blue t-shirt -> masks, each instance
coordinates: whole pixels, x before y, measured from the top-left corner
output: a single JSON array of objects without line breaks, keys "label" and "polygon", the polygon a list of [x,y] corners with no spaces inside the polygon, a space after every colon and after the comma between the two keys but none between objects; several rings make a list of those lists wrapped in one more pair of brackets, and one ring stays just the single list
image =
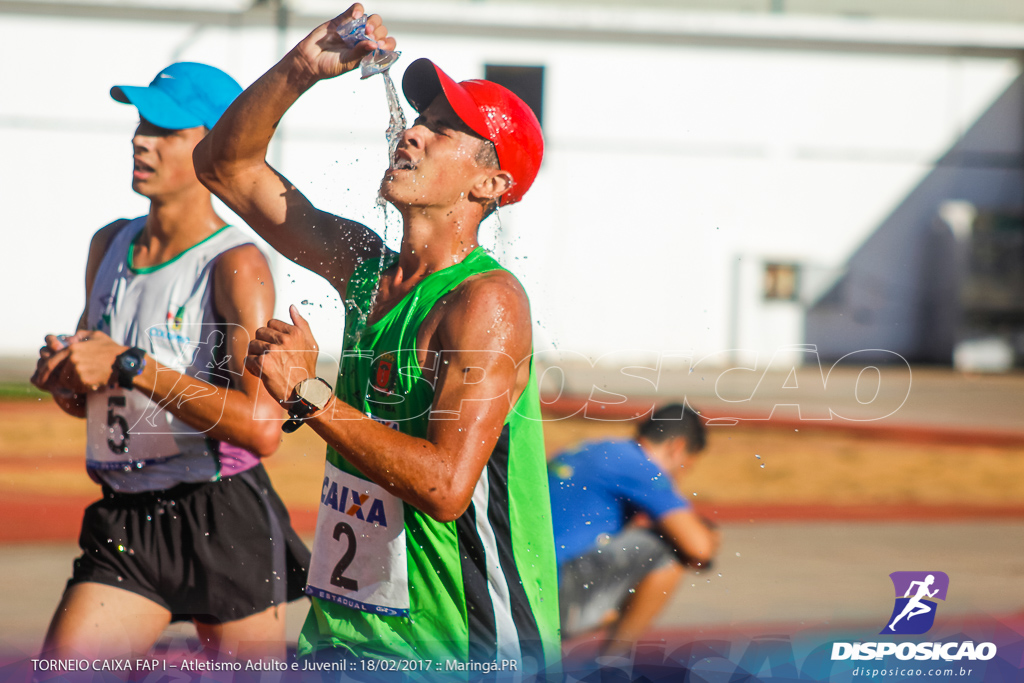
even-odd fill
[{"label": "blue t-shirt", "polygon": [[674,491],[670,477],[649,459],[635,441],[610,440],[585,444],[576,449],[563,452],[549,462],[548,471],[557,561],[559,565],[588,551],[602,534],[614,535],[619,532],[630,517],[640,510],[656,521],[671,511],[688,508],[691,504]]}]

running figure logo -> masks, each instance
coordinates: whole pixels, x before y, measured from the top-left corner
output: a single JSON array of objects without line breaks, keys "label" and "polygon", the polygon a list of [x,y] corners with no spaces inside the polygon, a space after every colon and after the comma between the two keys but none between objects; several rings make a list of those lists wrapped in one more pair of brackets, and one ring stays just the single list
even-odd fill
[{"label": "running figure logo", "polygon": [[891,572],[890,577],[893,583],[896,595],[894,609],[887,625],[879,634],[924,634],[933,626],[937,603],[930,598],[945,600],[950,580],[945,573],[937,571],[922,571],[914,572]]}]

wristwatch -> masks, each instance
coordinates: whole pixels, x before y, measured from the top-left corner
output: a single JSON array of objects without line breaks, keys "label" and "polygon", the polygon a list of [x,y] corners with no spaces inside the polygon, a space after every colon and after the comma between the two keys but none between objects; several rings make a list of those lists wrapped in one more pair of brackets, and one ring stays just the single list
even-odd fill
[{"label": "wristwatch", "polygon": [[141,374],[145,366],[145,352],[141,349],[133,346],[121,354],[116,358],[112,368],[116,374],[116,378],[118,386],[127,389],[133,388],[133,382],[134,378]]},{"label": "wristwatch", "polygon": [[333,388],[322,378],[317,377],[303,380],[297,384],[293,390],[293,400],[288,409],[289,418],[282,426],[282,431],[286,433],[292,433],[300,427],[305,419],[324,408],[333,395]]}]

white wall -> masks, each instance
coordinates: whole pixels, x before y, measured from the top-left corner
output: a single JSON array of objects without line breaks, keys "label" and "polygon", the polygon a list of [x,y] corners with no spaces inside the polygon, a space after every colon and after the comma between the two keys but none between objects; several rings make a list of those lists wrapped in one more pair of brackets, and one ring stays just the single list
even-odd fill
[{"label": "white wall", "polygon": [[[760,301],[760,264],[767,258],[808,263],[820,272],[841,272],[845,262],[1018,74],[1021,67],[1010,59],[674,46],[635,46],[409,34],[399,35],[404,55],[395,69],[397,78],[412,59],[429,55],[457,79],[481,77],[484,63],[546,65],[545,126],[548,156],[526,201],[500,212],[502,239],[494,238],[495,224],[486,226],[484,241],[525,283],[533,301],[538,347],[551,345],[595,355],[618,349],[691,350],[700,356],[730,346],[732,262],[743,258],[737,345],[768,358],[777,346],[803,342],[803,308]],[[70,329],[82,306],[81,276],[89,235],[112,218],[141,214],[147,205],[130,191],[130,136],[137,118],[133,108],[112,102],[107,93],[112,84],[143,84],[173,60],[205,61],[222,67],[246,86],[273,62],[278,38],[267,28],[195,30],[185,25],[38,19],[6,15],[0,23],[0,189],[5,209],[0,277],[8,325],[0,340],[0,354],[32,353],[45,331]],[[373,201],[386,158],[383,132],[388,122],[382,83],[350,76],[316,86],[285,118],[279,168],[318,206],[382,229],[384,222]],[[305,300],[325,352],[340,345],[341,309],[327,286],[278,262],[279,315],[290,302]],[[19,67],[39,35],[64,48],[31,55],[32,70]],[[296,29],[288,37],[289,46],[305,34]],[[396,245],[397,227],[390,227],[387,241]]]}]

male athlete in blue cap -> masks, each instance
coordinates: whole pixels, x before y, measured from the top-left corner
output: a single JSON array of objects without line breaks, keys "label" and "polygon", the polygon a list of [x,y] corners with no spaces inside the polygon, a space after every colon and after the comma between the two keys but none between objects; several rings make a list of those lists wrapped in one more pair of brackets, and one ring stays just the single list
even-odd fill
[{"label": "male athlete in blue cap", "polygon": [[86,272],[86,307],[74,336],[47,336],[33,383],[50,392],[64,412],[87,419],[87,472],[102,488],[103,498],[86,509],[80,539],[82,551],[45,639],[43,657],[116,659],[145,653],[172,620],[192,619],[209,654],[232,658],[284,658],[284,603],[301,595],[309,554],[297,536],[259,460],[277,450],[283,411],[242,368],[249,339],[272,315],[275,291],[266,259],[246,235],[215,214],[210,193],[196,180],[191,152],[242,89],[228,74],[199,63],[176,63],[161,71],[148,87],[114,86],[111,97],[137,107],[141,119],[133,137],[132,189],[151,201],[148,215],[115,221],[98,231],[92,239]]}]

